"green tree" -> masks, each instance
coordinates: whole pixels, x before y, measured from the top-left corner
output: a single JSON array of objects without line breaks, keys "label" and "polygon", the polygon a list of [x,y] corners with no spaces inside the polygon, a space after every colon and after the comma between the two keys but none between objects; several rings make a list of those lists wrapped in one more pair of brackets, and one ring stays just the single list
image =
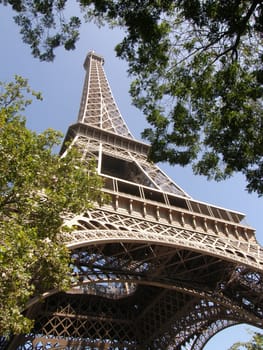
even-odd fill
[{"label": "green tree", "polygon": [[243,349],[252,350],[262,350],[263,348],[263,334],[258,333],[256,332],[253,336],[251,340],[247,342],[239,342],[234,344],[229,350],[239,350]]},{"label": "green tree", "polygon": [[[101,24],[107,23],[125,29],[123,41],[116,47],[117,55],[128,61],[129,72],[134,78],[131,88],[134,104],[141,109],[147,117],[150,126],[142,134],[152,145],[150,157],[153,161],[166,161],[183,165],[192,164],[195,173],[205,175],[210,179],[222,180],[237,172],[243,173],[247,181],[247,190],[263,195],[263,115],[262,102],[263,80],[263,47],[262,43],[263,25],[263,4],[261,0],[176,0],[78,0],[87,21],[94,20]],[[24,41],[30,45],[34,56],[48,61],[54,58],[54,48],[62,44],[68,49],[74,48],[77,39],[80,20],[74,17],[67,21],[61,15],[66,7],[66,1],[32,0],[2,0],[2,2],[10,4],[17,13],[16,21],[20,26]]]},{"label": "green tree", "polygon": [[61,242],[61,232],[71,229],[63,225],[63,217],[68,213],[79,213],[91,207],[94,202],[104,200],[101,192],[102,182],[101,178],[97,175],[95,166],[92,162],[85,166],[81,161],[81,156],[74,150],[69,150],[65,157],[60,157],[52,152],[53,147],[60,143],[61,135],[56,131],[48,130],[40,134],[30,131],[26,126],[24,117],[20,114],[31,101],[29,97],[33,94],[38,100],[41,96],[30,89],[26,80],[17,76],[14,82],[5,84],[1,83],[0,104],[0,277],[0,334],[7,336],[11,333],[16,334],[30,331],[33,323],[22,314],[26,304],[32,296],[40,295],[44,292],[54,288],[61,290],[68,288],[71,282],[70,257],[68,250]]}]

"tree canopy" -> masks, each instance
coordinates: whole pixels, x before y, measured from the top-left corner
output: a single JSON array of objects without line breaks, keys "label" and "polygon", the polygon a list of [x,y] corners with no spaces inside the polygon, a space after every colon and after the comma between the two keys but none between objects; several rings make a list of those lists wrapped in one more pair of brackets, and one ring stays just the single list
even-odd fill
[{"label": "tree canopy", "polygon": [[[117,55],[128,61],[130,74],[134,79],[130,90],[135,105],[144,111],[150,126],[142,134],[152,145],[150,157],[152,161],[166,161],[183,165],[192,164],[195,173],[205,175],[210,179],[222,180],[237,172],[243,173],[247,181],[247,190],[257,192],[259,196],[263,195],[263,112],[262,103],[263,81],[263,47],[262,43],[263,25],[263,4],[261,0],[179,0],[175,1],[169,0],[78,0],[87,21],[94,20],[101,24],[107,23],[125,29],[123,40],[116,48]],[[62,15],[68,1],[28,0],[0,0],[11,5],[17,13],[15,21],[20,25],[23,40],[31,46],[33,55],[43,60],[53,60],[55,48],[63,44],[66,49],[74,49],[81,19],[73,17],[67,21]]]},{"label": "tree canopy", "polygon": [[39,99],[41,95],[30,89],[26,80],[17,76],[13,82],[7,83],[0,83],[0,277],[0,335],[27,333],[32,326],[32,321],[23,316],[23,311],[27,303],[32,296],[37,296],[51,289],[65,290],[71,284],[70,256],[66,247],[61,243],[60,236],[63,231],[71,229],[63,224],[65,215],[69,213],[80,213],[92,206],[94,202],[102,200],[103,196],[101,192],[102,180],[96,173],[95,164],[84,165],[79,154],[74,150],[69,150],[64,158],[54,154],[53,147],[60,142],[61,134],[51,129],[39,134],[29,130],[26,126],[26,120],[21,114],[27,105],[31,103],[30,94]]},{"label": "tree canopy", "polygon": [[250,341],[246,342],[239,342],[234,344],[229,350],[239,350],[243,349],[250,350],[262,350],[263,346],[263,334],[261,334],[257,332],[255,332],[255,333]]}]

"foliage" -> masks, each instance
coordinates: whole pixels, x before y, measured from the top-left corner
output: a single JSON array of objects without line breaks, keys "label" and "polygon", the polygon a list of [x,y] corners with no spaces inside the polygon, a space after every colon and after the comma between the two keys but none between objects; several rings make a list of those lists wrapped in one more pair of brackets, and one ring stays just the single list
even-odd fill
[{"label": "foliage", "polygon": [[33,323],[21,314],[28,300],[32,297],[54,288],[62,290],[68,287],[70,282],[69,253],[65,246],[60,243],[60,233],[71,228],[63,226],[63,217],[67,213],[79,213],[91,207],[93,202],[102,200],[101,188],[102,180],[96,173],[95,164],[83,165],[79,154],[74,150],[70,150],[65,157],[60,157],[52,152],[53,146],[60,142],[60,134],[50,129],[38,135],[26,128],[25,119],[19,114],[31,101],[27,96],[34,95],[38,100],[42,96],[29,88],[26,80],[17,76],[14,82],[5,84],[1,82],[0,107],[0,277],[0,334],[4,335],[28,332]]},{"label": "foliage", "polygon": [[239,342],[234,344],[229,350],[237,350],[241,349],[254,350],[262,350],[263,348],[263,334],[258,333],[256,332],[253,336],[251,340],[248,342]]},{"label": "foliage", "polygon": [[[45,61],[51,61],[55,58],[54,49],[62,45],[67,50],[75,49],[75,44],[79,37],[79,30],[81,22],[77,16],[73,16],[68,19],[64,17],[64,12],[67,0],[0,0],[0,3],[11,5],[13,10],[18,13],[14,18],[15,21],[21,28],[20,32],[23,40],[26,44],[30,45],[33,56]],[[60,28],[56,31],[56,27]]]},{"label": "foliage", "polygon": [[[186,165],[191,163],[195,172],[217,180],[222,180],[237,172],[243,173],[247,180],[247,190],[263,195],[263,115],[262,102],[263,80],[263,47],[262,43],[263,21],[263,4],[261,0],[205,0],[176,0],[78,0],[88,21],[94,20],[101,24],[108,23],[125,29],[123,41],[116,47],[117,55],[129,62],[129,72],[134,78],[131,88],[134,104],[141,109],[147,117],[150,126],[142,134],[152,145],[150,157],[153,161],[165,161]],[[33,49],[33,54],[43,59],[50,59],[54,57],[53,48],[65,41],[55,41],[55,46],[48,38],[42,46],[46,53],[39,51],[44,35],[44,29],[54,25],[54,13],[61,14],[66,5],[66,1],[31,0],[5,0],[19,13],[17,21],[21,27],[24,41],[29,43]],[[27,27],[27,18],[38,18],[39,27]],[[74,43],[73,47],[78,36],[76,26],[71,37]],[[54,36],[66,34],[63,25]]]},{"label": "foliage", "polygon": [[[131,90],[135,105],[141,109],[147,117],[150,127],[145,130],[143,135],[152,145],[150,157],[154,161],[166,161],[183,165],[192,164],[195,172],[217,180],[225,179],[235,172],[242,172],[246,177],[248,191],[256,191],[259,195],[263,195],[263,110],[262,106],[263,80],[263,47],[262,43],[263,21],[263,4],[261,0],[246,1],[232,0],[224,1],[220,0],[136,1],[92,1],[94,9],[88,9],[88,16],[120,25],[126,29],[124,40],[116,48],[118,55],[129,62],[129,73],[135,77]],[[85,6],[92,2],[84,0],[80,2]]]}]

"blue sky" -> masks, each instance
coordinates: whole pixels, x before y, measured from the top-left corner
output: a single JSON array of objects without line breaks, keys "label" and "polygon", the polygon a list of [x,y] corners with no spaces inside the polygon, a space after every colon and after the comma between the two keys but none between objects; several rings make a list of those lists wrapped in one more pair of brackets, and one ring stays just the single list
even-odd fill
[{"label": "blue sky", "polygon": [[[118,30],[98,29],[94,24],[83,24],[81,31],[81,37],[76,50],[68,53],[59,48],[55,61],[51,63],[40,62],[32,57],[30,53],[30,48],[22,43],[18,27],[13,23],[12,13],[8,8],[0,5],[0,42],[1,46],[0,61],[0,81],[10,81],[16,73],[28,79],[32,88],[42,92],[44,98],[43,102],[36,102],[27,110],[28,126],[32,129],[40,132],[47,128],[54,128],[65,133],[69,125],[75,123],[77,118],[85,71],[83,67],[83,62],[88,51],[92,50],[105,57],[105,70],[116,101],[123,116],[132,134],[138,139],[145,124],[144,118],[141,113],[132,106],[129,94],[129,79],[126,72],[127,66],[124,62],[115,57],[114,46],[120,41],[122,33]],[[172,167],[166,164],[160,164],[161,169],[191,196],[195,199],[238,211],[246,214],[246,223],[256,229],[256,236],[259,243],[263,246],[263,233],[261,216],[263,212],[263,199],[258,198],[256,194],[248,194],[245,190],[245,181],[241,175],[237,175],[229,180],[219,183],[212,181],[208,182],[206,178],[193,175],[191,168]],[[226,350],[234,341],[247,339],[251,337],[247,332],[248,326],[232,327],[216,336],[207,345],[204,350]],[[79,13],[76,7],[72,5],[70,12]]]}]

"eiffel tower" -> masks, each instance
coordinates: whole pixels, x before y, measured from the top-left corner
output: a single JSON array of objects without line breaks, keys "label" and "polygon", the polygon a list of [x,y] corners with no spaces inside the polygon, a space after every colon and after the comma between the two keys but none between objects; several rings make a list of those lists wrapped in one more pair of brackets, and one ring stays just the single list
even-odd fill
[{"label": "eiffel tower", "polygon": [[123,119],[115,102],[103,68],[104,58],[92,52],[87,55],[84,65],[86,75],[77,123],[69,127],[62,150],[62,155],[69,143],[81,151],[85,162],[94,157],[97,161],[98,171],[105,179],[104,191],[110,196],[111,201],[81,215],[67,219],[75,228],[74,232],[63,236],[64,242],[71,251],[74,264],[74,272],[80,281],[65,293],[47,292],[39,302],[33,299],[26,314],[36,320],[32,334],[15,337],[7,348],[24,350],[33,349],[107,349],[116,350],[189,349],[193,350],[202,349],[209,339],[220,330],[235,324],[244,323],[263,328],[263,250],[257,242],[252,228],[242,223],[243,214],[194,200],[155,165],[147,160],[149,146],[133,138]]}]

